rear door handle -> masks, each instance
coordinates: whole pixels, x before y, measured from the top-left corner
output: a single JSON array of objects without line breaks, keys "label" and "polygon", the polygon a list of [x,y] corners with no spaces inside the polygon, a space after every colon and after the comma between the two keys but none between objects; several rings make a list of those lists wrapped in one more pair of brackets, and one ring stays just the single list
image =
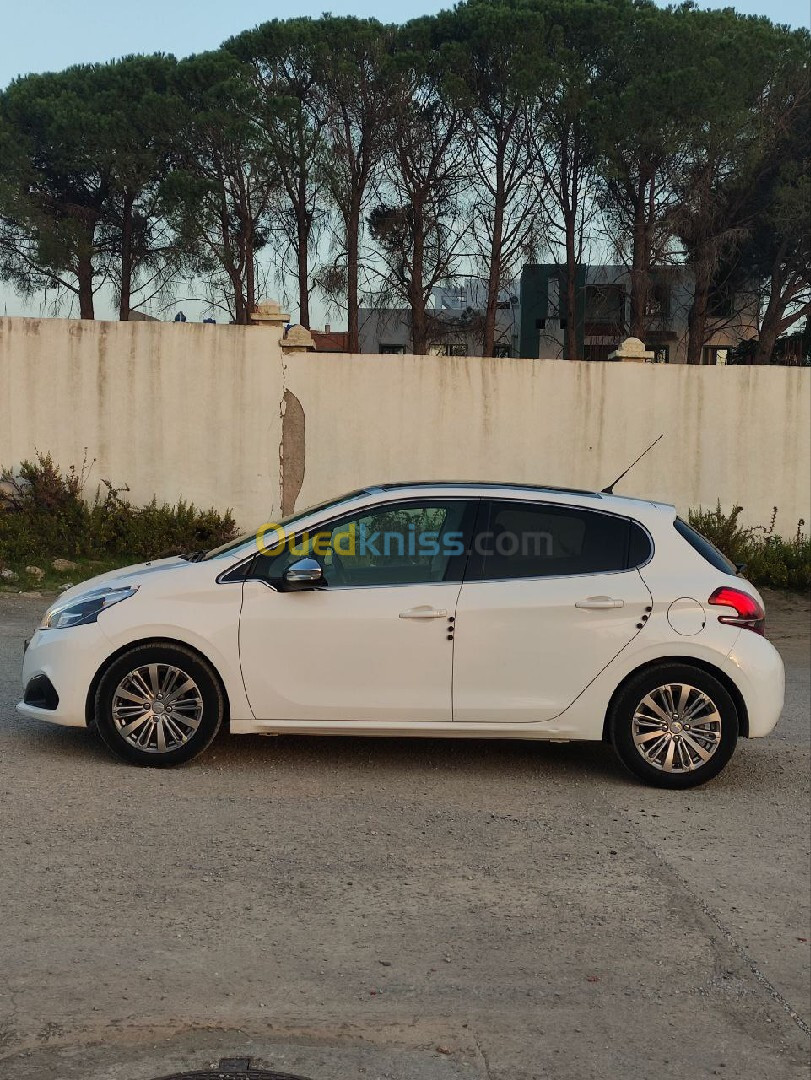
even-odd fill
[{"label": "rear door handle", "polygon": [[614,609],[624,607],[624,600],[612,598],[607,596],[592,596],[576,602],[575,607],[582,609],[597,610]]},{"label": "rear door handle", "polygon": [[448,613],[447,609],[438,609],[427,605],[412,608],[399,613],[399,619],[425,619],[448,618]]}]

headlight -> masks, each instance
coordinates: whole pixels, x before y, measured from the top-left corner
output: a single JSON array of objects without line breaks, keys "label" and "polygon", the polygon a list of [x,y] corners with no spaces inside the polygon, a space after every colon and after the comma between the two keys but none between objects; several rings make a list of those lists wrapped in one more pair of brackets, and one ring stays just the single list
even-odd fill
[{"label": "headlight", "polygon": [[100,588],[79,596],[50,608],[46,612],[39,629],[61,629],[95,622],[102,611],[132,596],[137,592],[138,586]]}]

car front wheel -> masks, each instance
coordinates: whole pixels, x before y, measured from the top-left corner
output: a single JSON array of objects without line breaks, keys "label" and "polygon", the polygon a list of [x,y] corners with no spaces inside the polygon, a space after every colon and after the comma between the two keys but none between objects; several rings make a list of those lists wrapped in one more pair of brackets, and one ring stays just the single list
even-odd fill
[{"label": "car front wheel", "polygon": [[218,680],[209,665],[197,654],[181,645],[156,643],[136,646],[116,658],[102,676],[96,692],[94,727],[106,746],[118,757],[135,764],[154,767],[168,767],[186,762],[204,750],[214,738],[223,719],[224,701]]},{"label": "car front wheel", "polygon": [[627,768],[647,783],[664,788],[681,789],[697,786],[716,776],[728,762],[735,748],[739,731],[739,721],[735,705],[728,691],[718,679],[704,670],[688,664],[662,664],[633,676],[622,689],[614,705],[610,719],[610,734],[616,753]]}]

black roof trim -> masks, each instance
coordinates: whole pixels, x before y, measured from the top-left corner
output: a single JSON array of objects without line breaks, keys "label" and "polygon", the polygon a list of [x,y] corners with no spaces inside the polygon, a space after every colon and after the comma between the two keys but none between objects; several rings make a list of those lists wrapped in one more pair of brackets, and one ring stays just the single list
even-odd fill
[{"label": "black roof trim", "polygon": [[602,494],[598,492],[579,488],[542,485],[526,484],[514,481],[507,482],[479,481],[455,481],[441,480],[439,481],[425,481],[386,483],[372,486],[366,489],[365,493],[372,494],[377,492],[397,490],[401,488],[422,488],[435,487],[480,489],[493,490],[507,488],[511,489],[574,495],[591,497],[597,499],[602,499]]}]

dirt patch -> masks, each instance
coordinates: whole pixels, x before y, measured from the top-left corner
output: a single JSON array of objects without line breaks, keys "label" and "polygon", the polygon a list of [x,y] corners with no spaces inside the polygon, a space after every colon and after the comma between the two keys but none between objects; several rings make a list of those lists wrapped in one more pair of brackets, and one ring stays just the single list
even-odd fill
[{"label": "dirt patch", "polygon": [[767,635],[777,646],[788,645],[808,655],[811,650],[811,597],[807,594],[785,590],[761,589],[761,593],[765,602]]}]

